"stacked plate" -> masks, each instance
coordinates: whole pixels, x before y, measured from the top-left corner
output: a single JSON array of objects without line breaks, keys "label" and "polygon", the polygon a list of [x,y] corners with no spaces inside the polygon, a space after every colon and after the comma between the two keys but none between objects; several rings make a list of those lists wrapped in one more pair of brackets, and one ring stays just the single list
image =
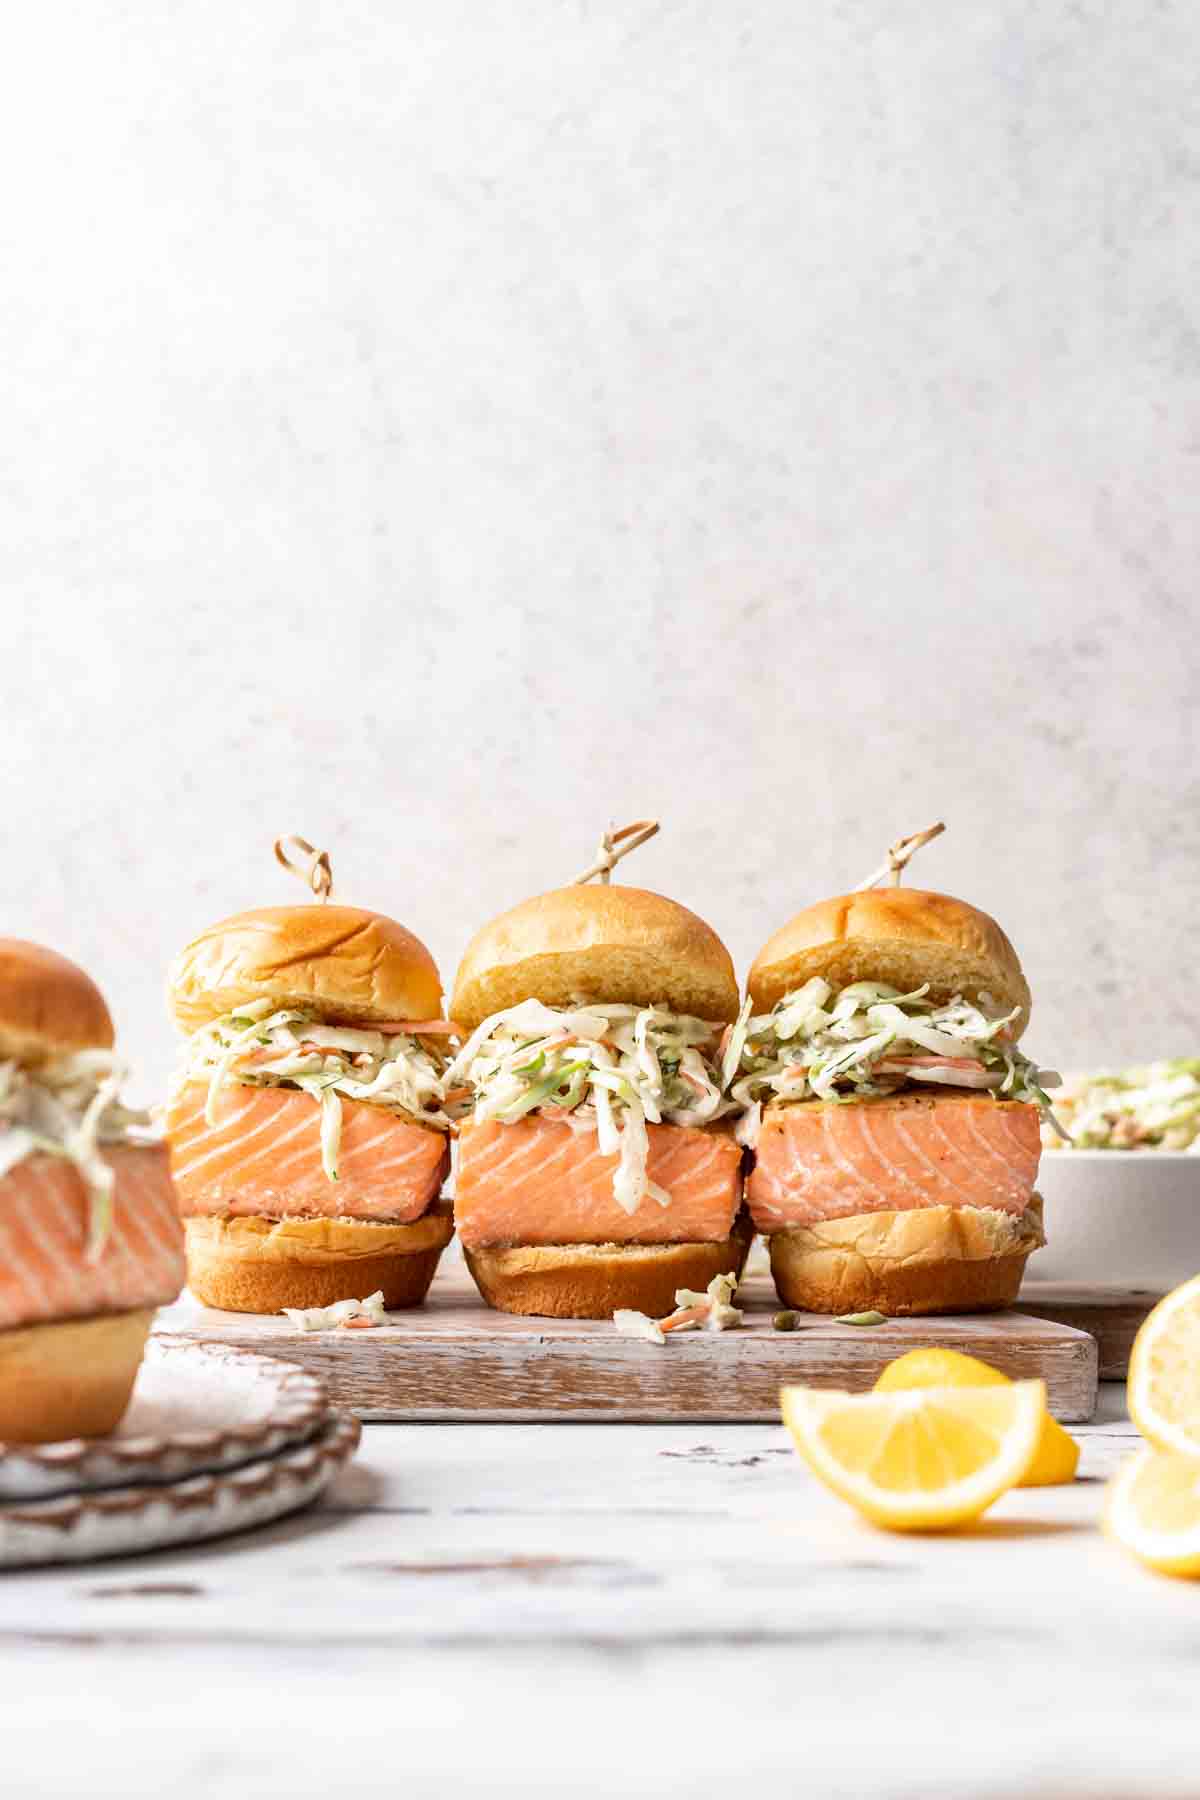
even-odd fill
[{"label": "stacked plate", "polygon": [[36,1446],[0,1446],[0,1567],[89,1560],[200,1541],[273,1521],[314,1501],[351,1457],[361,1434],[357,1420],[331,1409],[323,1382],[307,1372],[271,1358],[225,1346],[152,1336],[128,1412],[113,1437]]}]

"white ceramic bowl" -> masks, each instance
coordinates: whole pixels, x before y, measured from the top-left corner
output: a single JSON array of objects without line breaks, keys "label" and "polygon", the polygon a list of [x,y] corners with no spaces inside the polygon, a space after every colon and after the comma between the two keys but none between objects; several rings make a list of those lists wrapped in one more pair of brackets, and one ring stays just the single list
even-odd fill
[{"label": "white ceramic bowl", "polygon": [[1037,1185],[1045,1201],[1046,1246],[1029,1258],[1028,1279],[1169,1290],[1200,1271],[1200,1154],[1189,1152],[1046,1149],[1042,1155]]}]

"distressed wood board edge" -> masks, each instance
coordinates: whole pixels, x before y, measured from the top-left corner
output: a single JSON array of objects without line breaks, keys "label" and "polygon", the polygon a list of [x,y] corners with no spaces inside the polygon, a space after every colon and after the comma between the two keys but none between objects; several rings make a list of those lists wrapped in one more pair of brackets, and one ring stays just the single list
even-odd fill
[{"label": "distressed wood board edge", "polygon": [[1100,1380],[1125,1380],[1133,1341],[1143,1321],[1163,1297],[1164,1290],[1134,1288],[1113,1284],[1109,1286],[1033,1281],[1026,1281],[1014,1306],[1017,1311],[1089,1332],[1098,1342]]},{"label": "distressed wood board edge", "polygon": [[769,1310],[748,1312],[746,1328],[718,1335],[682,1334],[662,1347],[618,1336],[608,1322],[525,1319],[485,1312],[477,1303],[472,1309],[426,1308],[370,1332],[297,1334],[283,1319],[216,1313],[171,1328],[175,1334],[251,1348],[297,1364],[324,1378],[333,1403],[373,1420],[648,1422],[776,1422],[779,1388],[787,1382],[861,1390],[871,1386],[886,1363],[919,1344],[938,1344],[979,1354],[1012,1376],[1044,1378],[1051,1410],[1065,1422],[1084,1422],[1095,1409],[1100,1363],[1094,1336],[1071,1326],[1017,1312],[904,1320],[862,1329],[804,1315],[795,1333],[773,1332]]}]

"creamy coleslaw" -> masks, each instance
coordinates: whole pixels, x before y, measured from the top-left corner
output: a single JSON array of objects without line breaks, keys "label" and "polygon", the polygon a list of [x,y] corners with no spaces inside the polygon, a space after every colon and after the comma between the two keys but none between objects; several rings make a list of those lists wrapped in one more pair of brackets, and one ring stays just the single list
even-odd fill
[{"label": "creamy coleslaw", "polygon": [[173,1091],[194,1082],[207,1086],[206,1120],[215,1125],[217,1097],[225,1084],[292,1087],[308,1093],[318,1105],[322,1163],[328,1180],[337,1181],[344,1098],[368,1103],[423,1124],[449,1131],[452,1121],[445,1103],[446,1042],[455,1028],[446,1020],[405,1021],[358,1028],[324,1024],[313,1010],[275,1008],[269,998],[248,1003],[200,1028],[187,1042]]},{"label": "creamy coleslaw", "polygon": [[665,1207],[671,1195],[647,1177],[648,1123],[704,1126],[735,1111],[722,1074],[721,1041],[728,1028],[660,1007],[615,1003],[561,1009],[530,999],[485,1019],[466,1041],[447,1072],[448,1084],[466,1080],[474,1097],[473,1117],[511,1123],[534,1114],[561,1121],[566,1127],[597,1132],[601,1153],[619,1156],[613,1179],[613,1195],[624,1211],[632,1215],[647,1196]]},{"label": "creamy coleslaw", "polygon": [[928,984],[904,994],[882,983],[861,981],[836,990],[817,976],[779,1001],[769,1013],[750,1017],[748,1001],[734,1028],[725,1059],[731,1097],[741,1110],[738,1140],[751,1146],[757,1141],[763,1104],[809,1100],[844,1102],[894,1094],[918,1084],[982,1090],[997,1098],[1034,1103],[1053,1122],[1047,1090],[1060,1084],[1056,1072],[1039,1069],[1013,1042],[1012,1027],[1021,1009],[1002,1012],[983,995],[973,1002],[958,996],[941,1005],[928,999]]},{"label": "creamy coleslaw", "polygon": [[127,1066],[111,1052],[97,1049],[70,1054],[30,1069],[13,1061],[0,1061],[0,1178],[32,1154],[43,1153],[71,1162],[78,1171],[87,1189],[90,1209],[88,1254],[97,1257],[106,1243],[112,1224],[114,1174],[101,1152],[105,1146],[154,1142],[151,1113],[124,1106],[118,1092],[128,1076]]},{"label": "creamy coleslaw", "polygon": [[1070,1132],[1072,1147],[1086,1149],[1187,1151],[1200,1156],[1200,1058],[1179,1058],[1113,1072],[1068,1078],[1055,1105]]}]

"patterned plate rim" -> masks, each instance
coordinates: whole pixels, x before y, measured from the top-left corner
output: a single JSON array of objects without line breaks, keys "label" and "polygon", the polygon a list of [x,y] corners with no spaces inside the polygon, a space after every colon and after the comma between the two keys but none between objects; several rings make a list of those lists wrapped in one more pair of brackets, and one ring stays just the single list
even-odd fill
[{"label": "patterned plate rim", "polygon": [[[203,1358],[215,1364],[258,1365],[275,1381],[279,1397],[265,1418],[250,1424],[219,1426],[127,1438],[71,1439],[40,1445],[0,1442],[0,1480],[6,1463],[34,1464],[51,1473],[73,1472],[85,1487],[89,1462],[136,1463],[142,1468],[181,1453],[219,1457],[243,1453],[248,1460],[282,1430],[297,1444],[313,1434],[331,1409],[327,1389],[321,1378],[280,1358],[215,1342],[199,1342],[169,1333],[153,1334],[148,1341],[146,1357],[161,1354]],[[103,1486],[114,1487],[111,1476]]]},{"label": "patterned plate rim", "polygon": [[120,1517],[163,1504],[174,1513],[196,1512],[211,1505],[221,1490],[235,1490],[241,1502],[263,1497],[282,1482],[309,1482],[328,1464],[333,1470],[347,1462],[360,1442],[362,1423],[348,1412],[330,1412],[320,1433],[307,1443],[282,1449],[276,1455],[251,1464],[164,1483],[149,1483],[58,1496],[47,1500],[0,1503],[0,1524],[51,1527],[63,1533],[77,1531],[86,1517]]}]

